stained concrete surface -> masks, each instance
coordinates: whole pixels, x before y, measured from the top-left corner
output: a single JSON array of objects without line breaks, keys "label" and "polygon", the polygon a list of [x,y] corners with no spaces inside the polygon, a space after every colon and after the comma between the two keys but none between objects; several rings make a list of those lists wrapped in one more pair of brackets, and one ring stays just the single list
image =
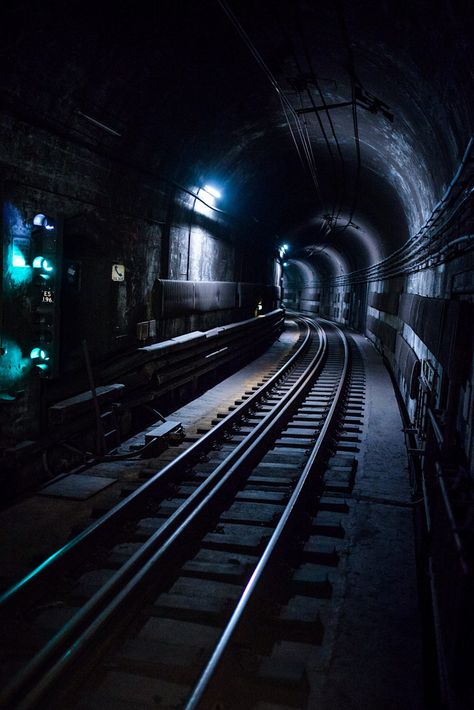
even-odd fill
[{"label": "stained concrete surface", "polygon": [[419,710],[423,709],[421,644],[417,594],[413,520],[408,472],[408,464],[401,419],[391,381],[380,357],[365,337],[353,335],[365,363],[367,380],[364,424],[358,457],[359,463],[352,495],[348,500],[350,509],[345,523],[346,533],[343,556],[343,574],[335,588],[334,602],[337,612],[322,649],[308,659],[307,669],[311,685],[311,695],[307,707],[322,710]]}]

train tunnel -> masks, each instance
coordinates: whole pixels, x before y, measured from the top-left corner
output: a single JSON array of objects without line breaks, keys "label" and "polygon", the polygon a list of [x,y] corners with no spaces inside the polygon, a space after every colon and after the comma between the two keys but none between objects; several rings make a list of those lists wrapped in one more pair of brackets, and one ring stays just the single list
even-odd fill
[{"label": "train tunnel", "polygon": [[[470,662],[474,649],[474,346],[474,156],[473,9],[465,0],[354,2],[313,0],[223,0],[102,3],[6,0],[2,7],[1,138],[0,427],[2,560],[0,614],[8,633],[5,707],[142,707],[400,709],[468,710],[474,701]],[[69,652],[87,643],[59,633],[86,598],[51,596],[51,579],[70,579],[70,567],[43,575],[74,541],[136,493],[148,478],[165,501],[176,492],[175,463],[187,445],[199,449],[198,486],[209,458],[197,440],[237,407],[248,408],[211,450],[227,451],[229,440],[255,435],[262,420],[245,403],[294,355],[306,336],[329,351],[317,366],[323,394],[314,394],[286,428],[276,441],[281,453],[252,469],[255,493],[236,497],[252,506],[265,495],[268,516],[293,500],[289,469],[307,470],[306,459],[328,472],[312,488],[322,522],[307,502],[291,535],[283,534],[284,562],[266,547],[273,566],[252,607],[278,608],[278,623],[234,621],[217,667],[210,661],[200,686],[195,671],[205,645],[214,647],[216,610],[194,600],[200,593],[171,586],[171,562],[162,574],[166,600],[155,604],[156,629],[144,643],[140,634],[109,661],[84,662]],[[333,413],[337,395],[325,395],[336,370],[336,332],[344,339],[350,368],[330,430],[320,418]],[[28,636],[31,619],[47,609],[49,637],[62,659],[50,673],[45,631],[31,633],[27,661],[11,639]],[[234,581],[228,565],[246,569],[257,552],[241,540],[221,569],[227,611]],[[183,580],[208,574],[221,520],[215,519],[210,543],[186,569]],[[138,534],[130,543],[121,531],[114,559],[143,539],[143,521],[162,518],[142,510]],[[81,567],[95,591],[111,575]],[[262,411],[284,399],[279,379]],[[188,626],[181,632],[162,625],[162,616]],[[158,467],[172,467],[160,494]],[[68,663],[72,691],[59,673],[59,665]],[[252,526],[239,508],[236,529]],[[78,699],[83,677],[95,689]],[[180,688],[195,685],[195,694],[183,701]],[[194,501],[196,490],[187,480],[181,486]],[[281,593],[280,572],[293,592]],[[182,510],[168,501],[172,521]],[[319,453],[318,435],[330,436]],[[253,511],[262,529],[270,522]],[[286,472],[285,491],[275,480]],[[202,598],[221,598],[214,588]],[[308,435],[309,419],[320,422]]]}]

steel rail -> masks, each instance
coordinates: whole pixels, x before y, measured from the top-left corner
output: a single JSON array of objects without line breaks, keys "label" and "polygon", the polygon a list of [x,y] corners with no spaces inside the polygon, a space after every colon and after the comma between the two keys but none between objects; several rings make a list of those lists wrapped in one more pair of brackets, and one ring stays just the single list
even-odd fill
[{"label": "steel rail", "polygon": [[230,428],[243,416],[257,406],[259,402],[299,361],[311,344],[311,329],[306,320],[298,319],[306,325],[306,331],[302,344],[286,363],[256,392],[210,430],[136,490],[67,543],[6,591],[0,595],[0,613],[16,605],[24,602],[25,598],[31,597],[38,588],[44,588],[50,578],[72,565],[80,555],[87,551],[93,541],[106,534],[115,526],[127,519],[142,503],[155,490],[173,480],[179,473],[185,469],[191,460],[196,459],[211,448],[213,444],[221,438],[226,430]]},{"label": "steel rail", "polygon": [[17,709],[34,708],[44,695],[55,685],[65,672],[89,647],[107,627],[134,595],[138,594],[151,576],[157,580],[157,564],[162,564],[161,579],[166,578],[166,564],[171,564],[180,554],[188,538],[194,539],[197,528],[208,522],[219,498],[231,483],[235,487],[249,470],[275,435],[275,430],[291,417],[292,411],[304,397],[312,382],[321,369],[325,360],[327,341],[324,331],[318,326],[320,340],[317,352],[294,386],[261,421],[251,432],[143,545],[83,606],[61,630],[25,666],[12,680],[0,696],[0,703],[10,706],[17,701]]},{"label": "steel rail", "polygon": [[184,710],[197,710],[202,707],[210,707],[203,705],[211,683],[225,659],[231,642],[238,627],[253,601],[269,565],[280,547],[283,539],[293,525],[300,508],[305,492],[312,481],[314,471],[320,457],[322,448],[325,443],[338,412],[347,382],[349,370],[349,351],[347,339],[340,329],[334,326],[342,340],[344,349],[344,362],[343,369],[336,393],[323,426],[304,469],[280,519],[256,567],[239,600],[236,607],[221,636],[208,663],[194,689],[186,705]]}]

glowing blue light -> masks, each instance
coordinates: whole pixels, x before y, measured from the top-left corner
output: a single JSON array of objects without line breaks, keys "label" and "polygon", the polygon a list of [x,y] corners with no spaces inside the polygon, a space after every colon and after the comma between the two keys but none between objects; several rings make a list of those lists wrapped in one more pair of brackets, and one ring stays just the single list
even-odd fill
[{"label": "glowing blue light", "polygon": [[212,186],[208,185],[205,185],[203,189],[206,192],[214,197],[220,200],[221,194],[217,189]]},{"label": "glowing blue light", "polygon": [[3,352],[0,358],[0,390],[8,390],[18,382],[26,373],[32,364],[29,358],[25,358],[18,344],[6,337],[3,341]]},{"label": "glowing blue light", "polygon": [[14,253],[13,252],[12,261],[12,265],[15,267],[26,267],[27,265],[24,257],[22,254]]},{"label": "glowing blue light", "polygon": [[285,251],[289,251],[289,245],[287,244],[283,244],[282,247],[283,250]]},{"label": "glowing blue light", "polygon": [[283,267],[287,267],[288,266],[288,262],[284,261],[286,262],[283,262]]},{"label": "glowing blue light", "polygon": [[220,192],[209,185],[204,186],[206,187],[200,187],[197,193],[200,199],[194,201],[194,210],[200,214],[205,214],[208,218],[212,213],[212,209],[216,203],[216,198],[222,196]]},{"label": "glowing blue light", "polygon": [[[51,261],[46,258],[42,256],[38,256],[34,258],[34,259],[32,264],[33,268],[42,269],[43,271],[50,272],[54,270],[54,266]],[[41,276],[44,278],[49,278],[42,274]]]},{"label": "glowing blue light", "polygon": [[[31,350],[30,355],[30,359],[34,360],[45,361],[49,360],[49,356],[47,352],[43,349],[39,347],[36,347]],[[44,369],[45,365],[43,368]]]},{"label": "glowing blue light", "polygon": [[54,225],[49,223],[47,218],[44,214],[40,213],[34,216],[33,223],[34,225],[43,227],[47,230],[50,231],[55,229]]}]

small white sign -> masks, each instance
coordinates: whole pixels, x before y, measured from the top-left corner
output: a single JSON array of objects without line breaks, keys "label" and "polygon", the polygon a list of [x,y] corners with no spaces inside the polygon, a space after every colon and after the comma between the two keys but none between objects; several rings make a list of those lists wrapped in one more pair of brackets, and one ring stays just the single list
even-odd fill
[{"label": "small white sign", "polygon": [[125,266],[121,264],[113,264],[112,267],[112,280],[121,282],[125,280]]}]

